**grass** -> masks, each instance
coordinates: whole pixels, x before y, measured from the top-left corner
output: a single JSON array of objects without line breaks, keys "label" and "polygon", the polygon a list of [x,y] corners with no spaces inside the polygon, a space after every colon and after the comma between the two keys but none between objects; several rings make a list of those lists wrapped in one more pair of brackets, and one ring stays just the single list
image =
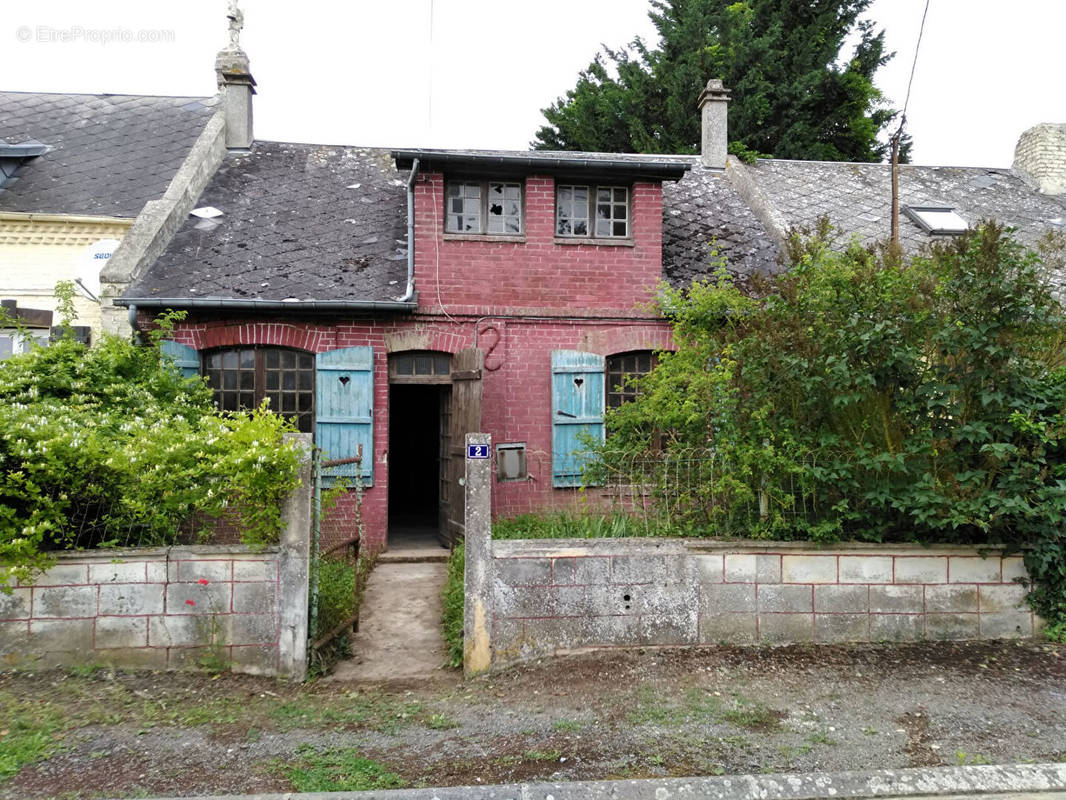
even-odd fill
[{"label": "grass", "polygon": [[463,665],[463,629],[465,553],[463,544],[459,544],[454,547],[448,562],[446,580],[442,593],[443,612],[442,617],[442,630],[447,650],[448,663],[455,669]]},{"label": "grass", "polygon": [[16,775],[24,766],[47,759],[60,747],[66,725],[63,715],[49,703],[41,704],[20,700],[5,692],[0,694],[0,783]]},{"label": "grass", "polygon": [[585,724],[579,721],[567,720],[558,720],[553,725],[554,730],[562,732],[575,732],[582,729]]},{"label": "grass", "polygon": [[582,513],[557,512],[538,514],[524,514],[512,518],[496,520],[492,525],[492,538],[497,539],[601,538],[642,537],[659,537],[684,535],[684,531],[674,527],[667,527],[662,520],[650,521],[639,516],[618,512],[595,512],[590,510]]},{"label": "grass", "polygon": [[398,727],[416,722],[422,711],[422,704],[415,702],[407,702],[383,694],[349,692],[342,696],[329,698],[313,697],[282,703],[270,711],[270,717],[280,730],[321,727],[333,725],[364,728],[386,733],[395,731]]},{"label": "grass", "polygon": [[294,790],[300,792],[363,791],[404,788],[405,784],[401,778],[376,761],[361,756],[358,750],[351,748],[318,749],[308,745],[302,745],[297,751],[300,761],[296,763],[278,764],[278,771],[291,782]]},{"label": "grass", "polygon": [[665,696],[650,687],[643,687],[638,691],[635,705],[626,716],[628,722],[635,724],[653,724],[672,727],[695,721],[710,721],[729,724],[750,730],[767,731],[778,729],[780,722],[779,713],[757,701],[746,698],[738,693],[733,693],[732,705],[725,706],[720,697],[700,689],[687,689],[679,700]]},{"label": "grass", "polygon": [[531,750],[524,753],[524,758],[529,761],[533,761],[537,762],[544,761],[557,761],[561,756],[561,752],[557,750],[545,751]]},{"label": "grass", "polygon": [[452,718],[442,713],[430,715],[424,722],[426,727],[435,730],[443,730],[452,729],[460,727],[460,723]]}]

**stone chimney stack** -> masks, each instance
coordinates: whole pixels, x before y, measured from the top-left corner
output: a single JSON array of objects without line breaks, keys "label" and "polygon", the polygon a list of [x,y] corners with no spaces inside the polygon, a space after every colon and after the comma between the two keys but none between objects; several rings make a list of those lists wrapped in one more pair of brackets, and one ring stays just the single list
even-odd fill
[{"label": "stone chimney stack", "polygon": [[1031,186],[1041,193],[1049,195],[1059,195],[1066,194],[1066,124],[1043,123],[1035,126],[1022,133],[1017,143],[1012,170]]},{"label": "stone chimney stack", "polygon": [[256,83],[250,72],[249,58],[239,46],[239,35],[243,26],[244,14],[237,6],[236,0],[230,0],[227,16],[229,21],[229,46],[217,54],[215,65],[221,103],[226,123],[226,146],[230,149],[248,149],[253,141],[253,127],[252,98],[256,93],[255,89]]},{"label": "stone chimney stack", "polygon": [[701,115],[701,163],[708,168],[725,169],[728,143],[727,112],[731,90],[724,88],[721,79],[710,79],[699,97],[698,104]]}]

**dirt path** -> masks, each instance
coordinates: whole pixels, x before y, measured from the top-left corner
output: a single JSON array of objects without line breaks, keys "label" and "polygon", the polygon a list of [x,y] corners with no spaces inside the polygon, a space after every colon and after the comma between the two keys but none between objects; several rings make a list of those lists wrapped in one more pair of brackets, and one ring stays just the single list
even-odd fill
[{"label": "dirt path", "polygon": [[981,643],[618,651],[547,660],[466,683],[453,671],[436,670],[433,678],[358,685],[322,682],[303,687],[240,676],[205,677],[181,674],[0,675],[0,770],[6,745],[38,725],[51,756],[0,782],[0,800],[20,798],[218,794],[293,790],[284,765],[307,765],[321,753],[332,754],[341,772],[353,757],[374,760],[404,785],[462,785],[519,781],[853,770],[917,766],[1066,761],[1066,647],[1034,642]]},{"label": "dirt path", "polygon": [[441,561],[429,563],[378,563],[370,575],[360,612],[359,630],[352,637],[352,658],[339,664],[327,680],[341,682],[423,678],[438,674],[445,662],[445,650],[440,628],[441,610],[441,593],[446,577],[446,564]]}]

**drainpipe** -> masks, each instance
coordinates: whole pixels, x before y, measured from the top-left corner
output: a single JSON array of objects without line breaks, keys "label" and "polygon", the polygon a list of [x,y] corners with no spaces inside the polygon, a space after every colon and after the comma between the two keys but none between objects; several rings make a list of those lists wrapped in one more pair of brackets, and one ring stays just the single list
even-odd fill
[{"label": "drainpipe", "polygon": [[135,341],[140,342],[143,332],[139,326],[138,321],[138,309],[136,304],[130,304],[128,308],[128,321],[135,337]]},{"label": "drainpipe", "polygon": [[398,300],[402,302],[409,302],[413,300],[415,292],[414,281],[415,224],[414,217],[414,185],[419,169],[419,159],[415,158],[412,163],[411,172],[407,184],[408,247],[407,260],[408,264],[406,293]]}]

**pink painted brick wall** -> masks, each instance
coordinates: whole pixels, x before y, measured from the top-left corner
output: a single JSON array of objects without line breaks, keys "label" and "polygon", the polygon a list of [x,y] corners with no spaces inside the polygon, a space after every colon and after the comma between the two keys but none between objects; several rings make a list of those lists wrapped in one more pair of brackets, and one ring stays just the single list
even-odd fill
[{"label": "pink painted brick wall", "polygon": [[[363,512],[366,534],[363,548],[379,549],[385,545],[388,520],[388,416],[389,412],[388,353],[406,350],[427,350],[451,353],[477,344],[486,354],[483,378],[482,431],[492,434],[494,443],[526,442],[530,481],[493,484],[494,516],[509,516],[532,511],[567,507],[579,499],[576,489],[553,490],[551,477],[550,354],[554,349],[574,349],[606,355],[627,351],[669,349],[672,345],[670,328],[665,321],[646,318],[607,320],[585,319],[554,319],[548,320],[454,317],[450,320],[434,315],[419,315],[391,320],[343,319],[324,324],[280,320],[271,322],[228,319],[182,322],[175,330],[175,339],[198,350],[235,345],[280,345],[316,352],[351,346],[373,346],[375,353],[374,486],[365,490]],[[354,535],[354,498],[343,498],[324,525],[324,544]]]},{"label": "pink painted brick wall", "polygon": [[632,226],[630,246],[569,242],[562,244],[555,239],[555,181],[549,176],[528,176],[525,183],[525,233],[519,242],[469,238],[458,240],[443,233],[443,207],[444,175],[428,172],[418,179],[415,198],[415,278],[419,293],[419,311],[436,313],[442,303],[451,314],[528,313],[592,313],[633,314],[638,305],[649,301],[662,276],[662,189],[658,182],[636,182],[632,188]]}]

